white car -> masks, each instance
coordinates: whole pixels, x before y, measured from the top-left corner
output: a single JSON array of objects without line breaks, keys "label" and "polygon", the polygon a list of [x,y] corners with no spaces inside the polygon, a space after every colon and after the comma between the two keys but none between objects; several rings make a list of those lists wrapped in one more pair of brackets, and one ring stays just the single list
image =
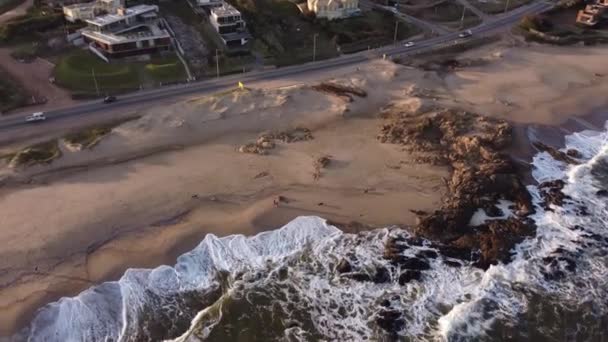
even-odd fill
[{"label": "white car", "polygon": [[411,41],[406,43],[405,42],[404,47],[411,47],[415,45],[415,43]]},{"label": "white car", "polygon": [[39,112],[35,113],[34,113],[26,117],[25,120],[27,122],[35,122],[47,120],[44,114],[45,113]]},{"label": "white car", "polygon": [[461,38],[466,38],[472,36],[472,34],[473,34],[471,30],[465,30],[467,31],[461,32],[458,36]]}]

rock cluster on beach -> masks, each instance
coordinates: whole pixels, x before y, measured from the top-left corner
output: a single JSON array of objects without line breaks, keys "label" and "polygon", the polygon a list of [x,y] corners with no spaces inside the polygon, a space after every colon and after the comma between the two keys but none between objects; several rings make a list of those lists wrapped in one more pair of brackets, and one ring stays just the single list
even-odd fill
[{"label": "rock cluster on beach", "polygon": [[317,85],[312,86],[313,90],[330,94],[337,96],[349,102],[355,101],[354,100],[353,96],[360,97],[367,97],[367,92],[363,89],[348,85],[341,84],[333,82],[324,82]]},{"label": "rock cluster on beach", "polygon": [[[440,209],[430,213],[418,212],[418,222],[413,229],[416,234],[460,251],[462,258],[469,258],[471,251],[480,251],[475,264],[484,268],[501,261],[507,261],[512,247],[534,231],[533,223],[526,217],[533,212],[531,197],[517,173],[516,167],[509,156],[502,152],[511,142],[511,128],[508,123],[467,112],[447,110],[413,113],[401,110],[394,106],[381,114],[388,121],[382,127],[378,138],[381,142],[401,145],[415,157],[415,161],[448,166],[452,169],[451,179],[446,180],[447,194]],[[511,209],[513,214],[506,218],[488,220],[481,225],[473,226],[470,222],[473,215],[479,209],[483,209],[487,216],[494,217],[503,216],[504,212],[495,206],[500,199],[512,202]]]},{"label": "rock cluster on beach", "polygon": [[264,155],[268,154],[270,150],[276,147],[276,142],[291,143],[301,141],[313,140],[312,132],[308,128],[298,127],[292,130],[277,132],[272,132],[262,133],[254,143],[250,143],[243,145],[238,148],[238,151],[242,153],[250,153]]}]

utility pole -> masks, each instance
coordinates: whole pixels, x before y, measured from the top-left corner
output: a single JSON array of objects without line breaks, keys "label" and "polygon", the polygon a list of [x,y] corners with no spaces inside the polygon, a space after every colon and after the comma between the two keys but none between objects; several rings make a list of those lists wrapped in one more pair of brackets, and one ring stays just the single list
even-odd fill
[{"label": "utility pole", "polygon": [[509,5],[509,1],[511,0],[507,0],[506,3],[504,11],[506,13],[508,9]]},{"label": "utility pole", "polygon": [[220,50],[216,49],[216,77],[218,78],[220,77],[219,60],[219,51]]},{"label": "utility pole", "polygon": [[463,12],[461,17],[461,21],[460,28],[463,28],[464,26],[464,22],[466,10],[466,7],[463,6]]},{"label": "utility pole", "polygon": [[94,70],[94,68],[92,68],[92,75],[94,82],[97,95],[98,96],[100,96],[100,92],[96,78]]},{"label": "utility pole", "polygon": [[394,39],[394,44],[396,44],[397,40],[398,26],[398,22],[399,22],[397,18],[395,21]]},{"label": "utility pole", "polygon": [[318,34],[319,33],[315,33],[313,36],[313,62],[317,61],[316,60],[316,41]]}]

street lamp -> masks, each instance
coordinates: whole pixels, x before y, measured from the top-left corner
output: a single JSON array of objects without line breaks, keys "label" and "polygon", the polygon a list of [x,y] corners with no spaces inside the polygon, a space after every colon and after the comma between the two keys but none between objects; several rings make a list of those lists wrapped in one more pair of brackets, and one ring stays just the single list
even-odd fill
[{"label": "street lamp", "polygon": [[316,60],[316,41],[318,34],[319,33],[315,33],[313,36],[313,62],[317,61]]}]

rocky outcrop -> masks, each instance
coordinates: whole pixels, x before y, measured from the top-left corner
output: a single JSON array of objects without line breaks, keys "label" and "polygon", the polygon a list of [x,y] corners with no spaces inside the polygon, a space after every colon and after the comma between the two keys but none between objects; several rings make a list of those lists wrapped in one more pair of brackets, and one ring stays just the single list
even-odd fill
[{"label": "rocky outcrop", "polygon": [[[471,251],[480,250],[479,256],[476,261],[477,265],[484,268],[499,261],[506,261],[510,258],[509,251],[514,245],[533,232],[533,225],[526,217],[534,211],[530,195],[518,176],[516,168],[510,157],[502,152],[511,142],[511,127],[505,122],[466,112],[454,111],[440,111],[417,114],[402,112],[392,106],[390,111],[381,114],[389,121],[382,126],[378,139],[382,142],[402,145],[418,161],[449,166],[452,171],[451,178],[447,180],[447,195],[440,209],[428,214],[421,213],[414,231],[418,235],[438,242],[453,249],[458,258],[469,256]],[[489,211],[490,216],[499,216],[504,214],[494,206],[500,199],[511,201],[515,217],[490,221],[480,226],[470,226],[471,216],[481,207]],[[391,253],[392,246],[387,246],[387,253]]]},{"label": "rocky outcrop", "polygon": [[540,151],[548,152],[552,157],[556,160],[569,164],[576,165],[580,163],[574,158],[580,158],[580,152],[574,150],[570,150],[565,153],[543,143],[538,141],[531,144],[535,147]]}]

